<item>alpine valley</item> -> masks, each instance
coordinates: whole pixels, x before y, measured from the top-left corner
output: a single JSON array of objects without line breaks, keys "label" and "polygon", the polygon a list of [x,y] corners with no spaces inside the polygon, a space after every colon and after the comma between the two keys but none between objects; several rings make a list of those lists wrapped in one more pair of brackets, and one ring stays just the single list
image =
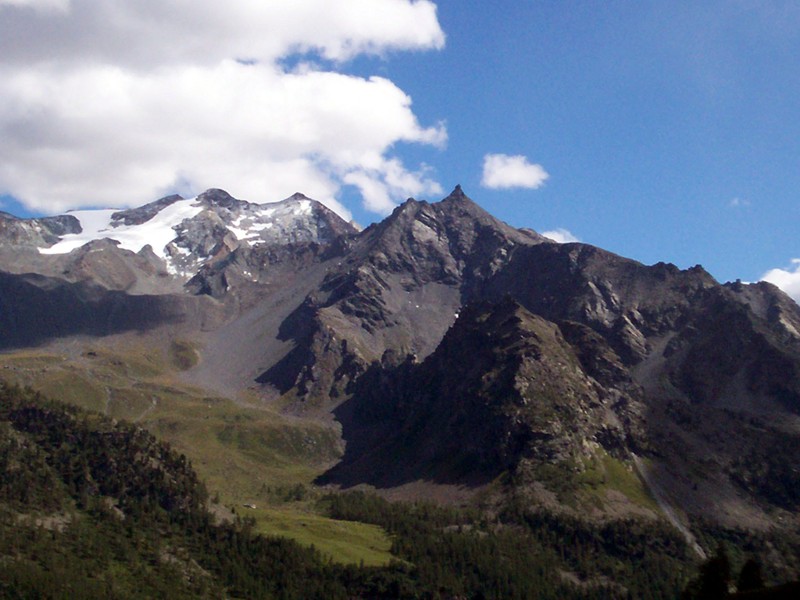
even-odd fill
[{"label": "alpine valley", "polygon": [[[6,476],[0,496],[2,518],[0,590],[74,598],[76,589],[118,597],[158,596],[180,597],[645,598],[706,597],[713,568],[726,571],[725,589],[737,590],[737,574],[756,564],[764,584],[791,594],[800,566],[800,307],[770,283],[719,283],[698,265],[685,271],[665,262],[647,266],[583,243],[559,244],[528,229],[515,229],[494,218],[457,188],[439,203],[409,199],[382,221],[362,230],[301,193],[269,205],[245,202],[213,188],[190,200],[173,195],[131,210],[87,210],[33,220],[0,213],[0,373],[3,395],[0,454]],[[87,563],[86,535],[126,552],[105,564]],[[107,441],[101,454],[88,453],[91,435]],[[209,546],[219,555],[242,557],[239,563],[211,558]],[[252,557],[281,554],[267,567]],[[124,471],[127,485],[107,484]]]}]

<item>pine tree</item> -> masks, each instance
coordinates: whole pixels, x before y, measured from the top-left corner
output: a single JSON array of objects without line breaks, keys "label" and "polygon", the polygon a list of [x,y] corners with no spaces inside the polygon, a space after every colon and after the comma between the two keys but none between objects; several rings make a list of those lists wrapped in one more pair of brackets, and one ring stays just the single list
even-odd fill
[{"label": "pine tree", "polygon": [[725,598],[728,594],[730,579],[730,562],[724,546],[720,545],[717,549],[716,554],[705,562],[701,567],[700,572],[700,588],[698,598],[700,600],[717,600]]},{"label": "pine tree", "polygon": [[742,568],[737,581],[737,591],[741,592],[757,590],[764,588],[764,583],[761,564],[756,560],[751,558],[745,562]]}]

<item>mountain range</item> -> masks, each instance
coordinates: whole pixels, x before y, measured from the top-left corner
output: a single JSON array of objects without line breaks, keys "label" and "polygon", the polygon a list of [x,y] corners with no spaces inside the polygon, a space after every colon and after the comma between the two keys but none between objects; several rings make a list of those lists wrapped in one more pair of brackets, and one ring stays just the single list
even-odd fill
[{"label": "mountain range", "polygon": [[[699,265],[683,271],[672,264],[645,265],[584,243],[556,243],[530,229],[516,229],[491,216],[457,187],[439,203],[408,199],[385,219],[362,230],[301,193],[271,204],[252,204],[213,188],[189,200],[172,195],[135,209],[78,211],[55,217],[22,219],[0,212],[0,344],[11,379],[34,385],[65,365],[109,393],[100,410],[130,402],[85,368],[101,350],[123,357],[132,343],[173,361],[174,383],[200,389],[199,396],[229,398],[246,409],[264,409],[280,419],[330,432],[332,449],[314,463],[314,483],[339,488],[368,486],[396,498],[428,497],[451,503],[473,498],[505,499],[599,519],[624,516],[668,519],[702,555],[696,523],[761,532],[798,530],[800,526],[800,307],[772,284],[719,283]],[[157,435],[175,425],[166,414],[156,420],[149,399],[138,409],[119,409],[144,420]],[[17,360],[24,352],[59,358],[42,369]]]}]

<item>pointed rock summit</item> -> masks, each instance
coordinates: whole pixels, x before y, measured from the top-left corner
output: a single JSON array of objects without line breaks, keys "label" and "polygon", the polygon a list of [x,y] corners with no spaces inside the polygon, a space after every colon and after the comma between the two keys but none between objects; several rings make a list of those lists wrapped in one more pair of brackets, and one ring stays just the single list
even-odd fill
[{"label": "pointed rock summit", "polygon": [[306,195],[300,192],[296,192],[286,199],[288,201],[294,201],[311,200]]},{"label": "pointed rock summit", "polygon": [[462,188],[460,184],[457,184],[453,190],[446,199],[451,199],[455,200],[462,199],[468,199]]}]

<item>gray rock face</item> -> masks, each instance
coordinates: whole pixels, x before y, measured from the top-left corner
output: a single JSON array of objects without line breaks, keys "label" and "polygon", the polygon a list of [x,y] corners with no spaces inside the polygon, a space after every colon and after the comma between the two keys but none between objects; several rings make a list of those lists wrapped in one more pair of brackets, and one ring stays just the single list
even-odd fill
[{"label": "gray rock face", "polygon": [[[553,243],[535,233],[511,228],[485,212],[458,189],[437,205],[408,200],[383,221],[368,228],[349,242],[341,260],[332,265],[320,288],[308,297],[299,314],[314,324],[310,331],[303,329],[303,339],[296,339],[297,344],[306,347],[317,345],[326,349],[321,355],[307,354],[294,379],[295,383],[312,402],[326,402],[329,397],[339,398],[372,361],[379,360],[387,350],[399,356],[410,354],[423,358],[435,349],[465,303],[482,297],[485,282],[505,266],[517,247]],[[336,339],[344,343],[331,347],[325,340]],[[270,384],[270,372],[265,372],[260,380]],[[281,369],[283,380],[288,375]]]},{"label": "gray rock face", "polygon": [[491,481],[503,472],[512,472],[518,480],[535,480],[537,469],[557,463],[571,469],[593,459],[599,450],[624,456],[631,440],[642,435],[641,416],[631,406],[641,401],[641,390],[626,378],[613,351],[575,324],[570,329],[575,347],[563,336],[559,326],[531,313],[509,298],[498,304],[483,302],[467,306],[434,352],[420,364],[407,360],[391,368],[388,359],[372,366],[357,384],[352,401],[338,410],[350,443],[344,460],[322,479],[326,482],[351,484],[396,485],[422,478],[454,483]]},{"label": "gray rock face", "polygon": [[80,233],[81,229],[79,221],[73,216],[69,215],[31,219],[21,219],[0,211],[0,245],[16,247],[46,247],[51,245],[64,235],[74,233]]},{"label": "gray rock face", "polygon": [[171,195],[137,208],[116,212],[111,216],[111,227],[142,225],[154,217],[165,208],[184,198],[178,195]]},{"label": "gray rock face", "polygon": [[[259,205],[237,200],[220,190],[209,190],[196,198],[203,209],[198,215],[176,226],[176,238],[165,248],[175,269],[179,273],[192,274],[198,278],[191,283],[190,290],[209,290],[216,295],[224,293],[227,288],[219,285],[220,277],[243,278],[258,281],[262,269],[257,262],[246,260],[224,260],[238,249],[240,258],[256,255],[248,250],[287,246],[298,247],[306,245],[328,246],[345,236],[355,234],[356,230],[323,205],[298,193],[281,202]],[[234,275],[231,269],[238,270]]]}]

